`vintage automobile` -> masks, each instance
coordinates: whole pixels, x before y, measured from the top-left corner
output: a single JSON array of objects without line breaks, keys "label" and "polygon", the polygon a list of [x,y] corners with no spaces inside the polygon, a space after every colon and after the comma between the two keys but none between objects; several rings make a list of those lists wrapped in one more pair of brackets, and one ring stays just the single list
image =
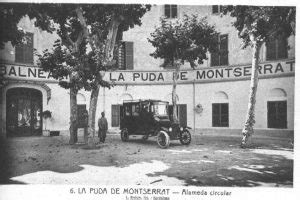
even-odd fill
[{"label": "vintage automobile", "polygon": [[191,140],[191,135],[188,129],[191,129],[188,127],[182,127],[177,123],[171,122],[168,111],[169,103],[165,101],[157,100],[150,100],[134,100],[124,101],[122,105],[120,111],[120,115],[121,123],[120,121],[121,137],[122,141],[128,141],[130,135],[143,135],[144,140],[151,136],[156,136],[158,145],[162,148],[166,148],[170,145],[170,140],[180,140],[181,144],[186,145],[190,144]]}]

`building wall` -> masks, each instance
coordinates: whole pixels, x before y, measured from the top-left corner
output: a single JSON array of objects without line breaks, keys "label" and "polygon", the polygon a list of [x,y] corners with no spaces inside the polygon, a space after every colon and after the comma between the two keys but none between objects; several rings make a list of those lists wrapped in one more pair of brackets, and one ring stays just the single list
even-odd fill
[{"label": "building wall", "polygon": [[[248,99],[250,80],[244,80],[240,81],[231,81],[211,83],[195,83],[195,95],[193,92],[193,84],[179,84],[177,88],[177,94],[179,98],[178,104],[187,104],[187,122],[188,126],[202,129],[211,128],[209,129],[218,128],[212,126],[212,103],[229,103],[229,127],[221,127],[224,129],[239,129],[243,127],[245,120],[248,103]],[[288,130],[294,130],[294,125],[293,121],[294,115],[294,77],[281,77],[283,78],[269,79],[260,79],[257,93],[256,114],[255,112],[256,119],[255,128],[260,129],[267,129],[267,101],[278,100],[287,100],[287,112]],[[111,104],[122,104],[122,96],[125,94],[132,96],[133,99],[157,99],[171,101],[170,96],[172,89],[172,85],[137,85],[135,86],[118,86],[110,90],[106,90],[105,95],[103,93],[103,89],[100,91],[99,100],[98,116],[103,109],[108,117],[109,126],[111,126]],[[270,94],[273,89],[283,89],[286,93],[286,97],[275,97]],[[194,109],[196,104],[201,104],[203,109],[202,114],[195,113]],[[228,98],[227,100],[217,98],[220,92],[227,94]],[[104,98],[107,103],[103,107],[103,102]],[[194,116],[195,118],[195,125],[194,122]],[[195,97],[195,103],[193,100]]]},{"label": "building wall", "polygon": [[[41,54],[46,49],[51,49],[53,44],[54,44],[54,41],[58,39],[58,37],[55,33],[51,34],[45,31],[42,31],[34,26],[34,20],[30,20],[29,17],[23,17],[20,21],[18,25],[19,27],[27,32],[33,33],[34,35],[33,47],[37,52],[35,53]],[[4,49],[0,49],[0,62],[2,59],[2,62],[7,63],[15,63],[15,49],[11,44],[9,41],[5,46],[5,48]],[[37,56],[34,56],[34,61],[33,65],[37,65]]]},{"label": "building wall", "polygon": [[[244,79],[242,80],[231,80],[214,82],[210,81],[208,82],[179,84],[177,88],[177,94],[179,99],[178,104],[187,104],[187,124],[193,128],[217,130],[226,130],[241,129],[244,123],[247,106],[250,79]],[[5,134],[6,112],[6,91],[10,88],[20,86],[35,88],[43,92],[43,109],[51,111],[53,116],[47,126],[52,130],[67,130],[69,127],[69,101],[69,91],[62,88],[55,81],[44,79],[42,80],[31,80],[27,83],[21,82],[6,85],[0,89],[2,100],[0,104],[2,110],[0,115],[2,135]],[[260,79],[257,94],[255,129],[267,129],[267,100],[287,100],[287,116],[288,126],[286,130],[293,130],[294,126],[294,74],[286,76]],[[164,13],[164,7],[161,5],[153,5],[150,12],[147,12],[142,19],[142,25],[126,31],[123,35],[123,41],[134,41],[134,71],[159,71],[163,70],[160,66],[163,60],[151,58],[150,54],[155,50],[148,41],[151,32],[155,31],[155,26],[159,25],[159,19]],[[111,114],[111,105],[116,104],[121,104],[124,99],[158,99],[170,101],[172,87],[170,83],[160,85],[158,84],[148,85],[131,83],[133,84],[117,85],[111,89],[100,89],[96,116],[97,120],[100,116],[101,112],[105,111],[110,128],[112,123]],[[242,40],[238,38],[236,29],[231,25],[233,18],[216,14],[212,14],[212,6],[184,6],[182,5],[178,7],[178,16],[181,17],[185,14],[199,14],[199,16],[207,16],[208,22],[216,27],[216,30],[222,34],[228,34],[229,66],[242,65],[251,63],[251,48],[241,49]],[[50,34],[35,28],[33,22],[27,18],[23,18],[19,25],[25,30],[34,33],[34,48],[40,53],[47,48],[51,48],[53,43],[58,37],[54,34]],[[229,127],[224,127],[220,128],[212,127],[212,103],[222,103],[229,102]],[[4,50],[0,50],[0,59],[1,63],[12,63],[18,65],[15,61],[14,47],[7,43]],[[79,104],[86,104],[88,110],[90,93],[85,91],[80,91],[78,96]],[[295,58],[295,37],[291,36],[288,40],[289,47],[288,54],[289,59]],[[277,97],[272,96],[272,90],[280,88],[286,93],[286,97]],[[263,44],[260,54],[260,62],[266,61],[266,48]],[[44,83],[51,89],[51,98],[47,100],[47,91],[38,84]],[[202,64],[198,69],[210,68],[210,58]],[[201,104],[203,108],[202,113],[195,113],[194,109],[197,104]],[[227,94],[228,99],[220,98],[220,94]],[[190,69],[189,64],[185,64],[182,69]],[[36,56],[34,59],[34,67],[36,64]]]},{"label": "building wall", "polygon": [[[161,59],[155,59],[149,55],[155,51],[155,50],[152,46],[147,40],[147,38],[151,38],[150,33],[154,31],[156,26],[158,26],[160,17],[164,15],[164,7],[161,5],[156,5],[152,7],[150,12],[146,13],[142,19],[142,25],[133,28],[123,33],[123,41],[134,41],[134,70],[161,70],[163,69],[159,66],[163,63]],[[229,50],[228,61],[229,65],[234,65],[247,64],[251,63],[252,53],[250,46],[244,49],[242,47],[242,40],[238,37],[237,30],[232,26],[232,22],[234,22],[234,18],[229,16],[225,16],[218,14],[212,14],[212,6],[196,6],[178,5],[178,14],[179,18],[186,14],[188,15],[195,14],[202,18],[203,17],[207,17],[208,23],[215,26],[216,31],[222,34],[228,34],[228,52]],[[288,40],[289,49],[288,54],[289,58],[295,58],[295,37],[291,36]],[[266,61],[266,50],[265,45],[263,45],[260,52],[260,61]],[[205,59],[203,64],[199,65],[199,67],[210,67],[210,59],[206,60]],[[185,69],[190,68],[190,66],[187,62],[182,68]],[[208,53],[208,59],[210,56]]]}]

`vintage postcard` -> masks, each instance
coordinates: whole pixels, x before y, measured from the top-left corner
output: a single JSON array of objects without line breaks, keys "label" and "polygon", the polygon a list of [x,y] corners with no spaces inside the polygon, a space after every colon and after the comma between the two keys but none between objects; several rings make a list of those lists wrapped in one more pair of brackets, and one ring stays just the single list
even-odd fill
[{"label": "vintage postcard", "polygon": [[217,1],[182,1],[89,1],[42,1],[30,2],[6,1],[0,3],[0,122],[0,161],[0,199],[90,199],[157,200],[192,199],[250,199],[263,197],[269,199],[295,198],[299,184],[297,168],[297,125],[299,121],[296,55],[298,45],[296,38],[296,1],[283,2]]}]

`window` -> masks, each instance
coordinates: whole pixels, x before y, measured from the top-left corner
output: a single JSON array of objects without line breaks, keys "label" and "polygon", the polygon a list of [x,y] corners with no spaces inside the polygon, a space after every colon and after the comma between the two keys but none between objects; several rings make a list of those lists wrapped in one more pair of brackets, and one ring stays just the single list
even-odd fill
[{"label": "window", "polygon": [[33,33],[27,33],[25,34],[26,42],[24,44],[20,44],[16,45],[15,50],[15,62],[20,63],[33,63]]},{"label": "window", "polygon": [[271,40],[266,43],[266,59],[268,60],[272,60],[283,59],[287,58],[287,39],[284,37],[279,37],[281,38]]},{"label": "window", "polygon": [[132,116],[139,116],[140,114],[140,104],[133,104],[132,107]]},{"label": "window", "polygon": [[228,103],[213,103],[212,106],[212,126],[215,127],[228,127],[229,125],[229,120]]},{"label": "window", "polygon": [[226,34],[222,35],[219,35],[218,38],[218,48],[216,52],[212,52],[211,55],[211,66],[215,66],[228,65],[228,35]]},{"label": "window", "polygon": [[212,14],[218,14],[222,12],[223,6],[217,5],[213,5],[212,8]]},{"label": "window", "polygon": [[125,70],[132,70],[133,68],[133,42],[122,42],[120,46],[118,51],[117,62],[118,69]]},{"label": "window", "polygon": [[268,128],[287,128],[287,102],[285,101],[269,101],[268,103],[267,101],[268,117]]},{"label": "window", "polygon": [[176,18],[177,16],[177,5],[165,5],[164,8],[164,13],[166,18]]}]

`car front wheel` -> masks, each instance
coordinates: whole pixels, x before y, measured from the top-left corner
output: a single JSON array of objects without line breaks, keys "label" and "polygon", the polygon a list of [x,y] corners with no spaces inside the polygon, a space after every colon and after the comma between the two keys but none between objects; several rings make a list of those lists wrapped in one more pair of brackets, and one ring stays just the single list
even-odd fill
[{"label": "car front wheel", "polygon": [[180,133],[180,140],[181,144],[185,145],[189,145],[191,141],[191,135],[189,131],[185,129],[186,130],[182,130],[184,131]]},{"label": "car front wheel", "polygon": [[168,134],[164,131],[160,131],[157,136],[157,142],[159,146],[159,147],[164,148],[168,148],[168,147],[170,143],[170,139]]},{"label": "car front wheel", "polygon": [[121,140],[124,142],[128,141],[129,137],[128,131],[125,127],[125,129],[122,129],[121,132]]}]

